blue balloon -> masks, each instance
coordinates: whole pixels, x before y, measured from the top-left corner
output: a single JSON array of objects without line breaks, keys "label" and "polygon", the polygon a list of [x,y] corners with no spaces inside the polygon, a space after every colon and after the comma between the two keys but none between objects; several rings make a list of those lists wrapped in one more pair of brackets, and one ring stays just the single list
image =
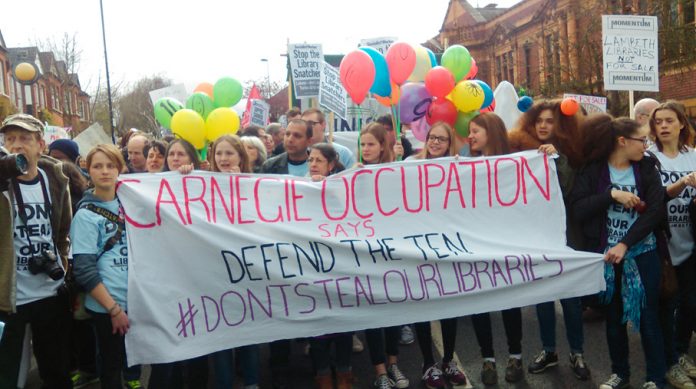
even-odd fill
[{"label": "blue balloon", "polygon": [[438,66],[436,57],[435,55],[430,49],[426,48],[426,52],[427,51],[431,62],[431,66],[434,67]]},{"label": "blue balloon", "polygon": [[523,96],[518,100],[517,107],[520,111],[524,113],[525,112],[530,109],[533,104],[533,100],[531,97],[527,96]]},{"label": "blue balloon", "polygon": [[483,81],[479,80],[473,80],[480,85],[483,90],[484,94],[484,100],[482,104],[481,109],[484,109],[491,105],[493,101],[494,97],[494,95],[492,90],[488,84]]},{"label": "blue balloon", "polygon": [[387,62],[383,55],[375,49],[371,47],[360,47],[360,49],[369,55],[375,67],[375,78],[369,91],[372,93],[382,97],[386,97],[391,95],[391,90],[390,77]]}]

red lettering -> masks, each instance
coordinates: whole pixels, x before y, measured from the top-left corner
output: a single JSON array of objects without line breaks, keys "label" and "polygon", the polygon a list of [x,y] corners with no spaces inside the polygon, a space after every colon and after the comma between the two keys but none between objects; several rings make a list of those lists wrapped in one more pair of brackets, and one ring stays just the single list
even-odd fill
[{"label": "red lettering", "polygon": [[[520,172],[519,170],[520,166],[518,162],[514,159],[510,158],[501,158],[496,160],[494,165],[495,173],[495,188],[496,198],[499,204],[505,207],[511,206],[515,204],[519,197],[520,191]],[[499,179],[498,175],[500,169],[498,165],[505,161],[512,161],[515,165],[515,195],[513,199],[509,202],[505,202],[501,199],[500,192],[499,183]]]},{"label": "red lettering", "polygon": [[[161,180],[160,187],[156,204],[156,211],[157,225],[161,225],[161,214],[160,210],[162,204],[173,204],[176,210],[182,224],[187,225],[186,221],[179,206],[175,196],[171,189],[170,185],[166,179]],[[165,188],[169,196],[169,200],[164,200],[163,196]]]},{"label": "red lettering", "polygon": [[545,192],[540,182],[535,175],[534,175],[527,159],[521,156],[522,172],[522,184],[523,198],[524,204],[527,204],[527,192],[526,183],[524,177],[524,173],[525,169],[534,182],[543,197],[548,201],[550,201],[550,179],[548,157],[545,153],[543,157],[544,159],[545,187]]},{"label": "red lettering", "polygon": [[413,209],[409,208],[407,194],[409,191],[407,190],[405,168],[400,166],[401,172],[402,196],[405,210],[411,213],[416,213],[420,211],[423,207],[423,178],[422,165],[417,165],[418,175],[418,191],[419,205],[417,209]]},{"label": "red lettering", "polygon": [[240,191],[241,189],[240,180],[244,178],[252,178],[248,176],[237,175],[233,178],[235,178],[236,199],[237,205],[237,216],[238,224],[250,224],[255,222],[252,220],[244,220],[242,214],[242,202],[249,199],[245,197],[242,197]]},{"label": "red lettering", "polygon": [[476,208],[476,181],[477,183],[476,176],[476,165],[484,162],[482,161],[469,161],[465,162],[459,162],[459,165],[470,165],[471,171],[471,176],[472,204],[472,208]]},{"label": "red lettering", "polygon": [[292,180],[291,184],[292,186],[292,204],[295,221],[310,221],[313,219],[309,218],[304,218],[298,215],[298,200],[304,198],[304,196],[300,195],[297,194],[296,187],[296,182],[298,181]]},{"label": "red lettering", "polygon": [[[190,204],[194,202],[198,202],[202,203],[206,213],[207,221],[210,222],[211,220],[210,211],[207,204],[204,199],[206,191],[206,186],[204,178],[199,176],[194,176],[188,175],[183,177],[183,186],[185,205],[186,213],[188,224],[192,224],[192,221],[190,209]],[[202,184],[202,189],[198,197],[190,197],[189,192],[189,181],[198,181]]]},{"label": "red lettering", "polygon": [[[448,209],[448,205],[449,197],[451,192],[455,192],[458,194],[460,202],[462,208],[466,208],[465,201],[463,196],[461,184],[459,180],[459,174],[457,169],[456,164],[451,163],[449,166],[447,188],[445,195],[444,204],[444,209]],[[454,181],[455,187],[452,186]]]},{"label": "red lettering", "polygon": [[365,214],[359,213],[361,212],[357,209],[356,200],[356,195],[355,191],[357,178],[361,175],[366,174],[372,174],[372,170],[359,170],[353,175],[351,183],[352,188],[351,189],[351,194],[352,208],[355,214],[361,218],[366,219],[372,217],[374,213]]},{"label": "red lettering", "polygon": [[279,181],[279,179],[271,177],[262,177],[257,179],[254,185],[254,194],[255,206],[257,214],[260,220],[267,223],[271,223],[282,222],[283,218],[282,207],[278,205],[278,214],[276,218],[271,220],[264,217],[261,211],[261,197],[259,194],[259,188],[262,181],[266,180],[275,181]]},{"label": "red lettering", "polygon": [[[365,220],[363,223],[363,225],[366,229],[370,231],[370,234],[367,235],[368,239],[370,237],[373,237],[375,234],[375,230],[373,226],[372,228],[371,221],[372,220]],[[371,224],[368,224],[369,223]]]},{"label": "red lettering", "polygon": [[[439,186],[444,183],[445,177],[445,170],[441,165],[428,163],[424,165],[425,175],[425,187],[426,209],[428,211],[430,211],[430,189],[435,188]],[[429,179],[430,177],[430,168],[436,168],[441,174],[439,179],[435,184],[431,183]]]},{"label": "red lettering", "polygon": [[229,184],[230,188],[229,193],[230,198],[229,201],[230,204],[229,209],[224,199],[221,189],[215,177],[211,177],[211,203],[213,223],[217,223],[216,201],[216,197],[215,193],[217,192],[219,198],[226,215],[230,223],[234,224],[234,204],[233,206],[234,199],[232,187],[233,187],[233,176],[229,176]]},{"label": "red lettering", "polygon": [[322,233],[323,234],[319,236],[323,238],[327,238],[331,237],[331,233],[327,230],[326,229],[328,226],[328,224],[324,223],[318,226],[319,229]]},{"label": "red lettering", "polygon": [[327,192],[326,187],[329,180],[327,179],[323,180],[321,194],[322,203],[323,211],[326,217],[330,220],[335,221],[344,219],[347,215],[349,210],[349,185],[347,180],[345,177],[341,177],[341,181],[343,182],[345,191],[344,194],[345,200],[344,211],[340,216],[336,217],[333,216],[329,213],[327,205],[326,196]]},{"label": "red lettering", "polygon": [[375,194],[376,204],[379,211],[383,216],[389,216],[397,212],[399,208],[397,207],[392,210],[388,212],[384,211],[381,204],[380,196],[380,192],[379,179],[381,174],[385,171],[389,171],[394,172],[394,168],[385,167],[387,168],[382,168],[378,169],[375,175],[375,191],[374,189]]},{"label": "red lettering", "polygon": [[[127,222],[135,227],[145,229],[153,228],[156,224],[155,222],[149,223],[144,223],[138,222],[131,218],[124,210],[124,217]],[[132,179],[122,179],[117,182],[116,191],[118,191],[122,183],[129,182],[136,183],[140,183],[140,180]]]}]

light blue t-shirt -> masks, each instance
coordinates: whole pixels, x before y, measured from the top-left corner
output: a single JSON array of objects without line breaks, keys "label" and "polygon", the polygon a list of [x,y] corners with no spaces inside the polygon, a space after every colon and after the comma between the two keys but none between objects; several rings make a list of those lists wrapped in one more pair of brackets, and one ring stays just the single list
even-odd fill
[{"label": "light blue t-shirt", "polygon": [[[638,218],[638,213],[634,208],[630,209],[626,209],[622,204],[614,202],[609,207],[607,216],[607,232],[608,244],[610,247],[619,243],[626,235],[629,229]],[[632,193],[638,195],[634,172],[632,167],[622,170],[616,169],[609,164],[611,188]],[[630,249],[637,255],[656,249],[656,240],[654,234],[651,233]]]},{"label": "light blue t-shirt", "polygon": [[[117,224],[96,213],[82,207],[76,214],[72,222],[70,234],[72,241],[72,255],[87,254],[101,255],[97,261],[97,268],[104,284],[112,298],[121,306],[123,310],[127,310],[128,255],[126,233],[122,231],[120,240],[108,251],[102,254],[103,249],[110,238],[117,233]],[[84,305],[92,311],[104,313],[108,311],[88,294]],[[93,203],[98,206],[119,215],[119,203],[116,199],[109,202]]]},{"label": "light blue t-shirt", "polygon": [[335,142],[333,142],[332,145],[339,157],[339,160],[343,166],[347,169],[352,167],[355,163],[355,158],[353,154],[350,149],[346,147]]},{"label": "light blue t-shirt", "polygon": [[289,159],[288,161],[288,174],[294,176],[299,177],[303,177],[307,176],[308,172],[308,164],[306,160],[301,164],[293,164]]}]

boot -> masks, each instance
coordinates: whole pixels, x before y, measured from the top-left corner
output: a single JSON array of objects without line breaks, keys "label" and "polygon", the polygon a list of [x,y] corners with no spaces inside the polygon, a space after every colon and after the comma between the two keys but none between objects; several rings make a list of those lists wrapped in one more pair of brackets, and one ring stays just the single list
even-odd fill
[{"label": "boot", "polygon": [[328,374],[324,374],[315,376],[315,381],[317,389],[333,389],[333,383],[331,374],[330,373]]},{"label": "boot", "polygon": [[353,387],[353,376],[351,371],[347,371],[349,372],[337,372],[337,389],[352,389]]}]

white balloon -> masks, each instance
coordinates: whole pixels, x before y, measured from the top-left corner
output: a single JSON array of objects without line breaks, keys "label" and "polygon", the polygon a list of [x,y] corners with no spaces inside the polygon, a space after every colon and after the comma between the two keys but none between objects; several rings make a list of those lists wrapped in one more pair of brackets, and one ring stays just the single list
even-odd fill
[{"label": "white balloon", "polygon": [[494,97],[496,106],[494,111],[504,122],[508,131],[513,129],[522,113],[517,107],[517,105],[519,98],[513,85],[507,81],[502,81],[496,88],[494,92]]}]

